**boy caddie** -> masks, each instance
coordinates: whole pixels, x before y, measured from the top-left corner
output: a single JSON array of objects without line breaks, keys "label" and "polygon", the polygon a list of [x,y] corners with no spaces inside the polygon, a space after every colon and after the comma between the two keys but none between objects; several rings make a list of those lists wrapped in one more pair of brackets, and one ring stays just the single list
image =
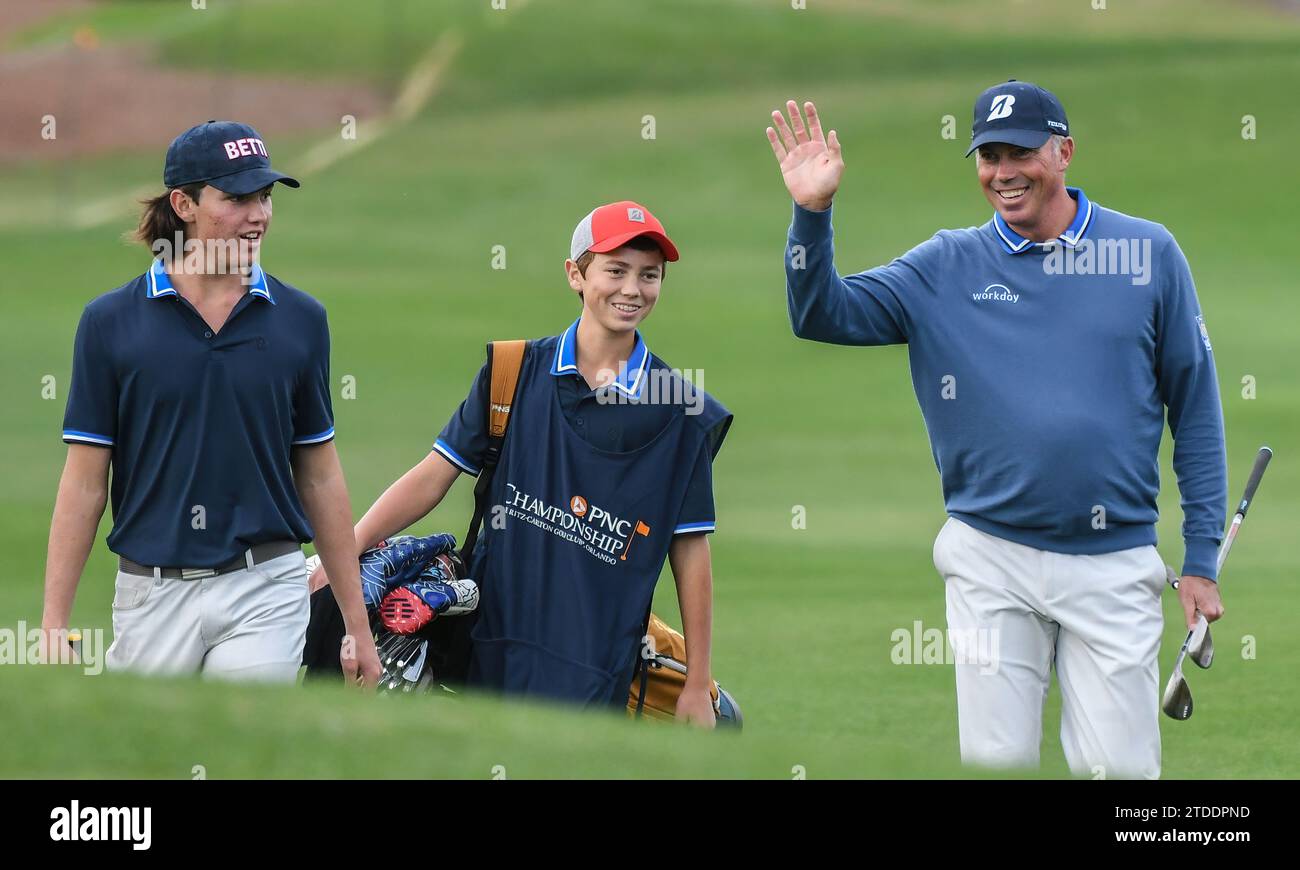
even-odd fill
[{"label": "boy caddie", "polygon": [[[469,683],[482,688],[597,707],[625,706],[653,593],[666,558],[676,581],[690,668],[677,708],[677,718],[707,727],[714,726],[710,668],[712,573],[707,534],[715,529],[711,466],[732,420],[730,412],[650,352],[637,328],[658,303],[666,262],[678,260],[677,250],[656,218],[643,206],[626,200],[596,208],[578,224],[565,265],[566,279],[583,304],[580,316],[562,333],[533,341],[523,361],[506,435],[491,482],[491,510],[468,567],[482,594],[473,631]],[[479,475],[488,450],[489,375],[484,365],[463,403],[442,431],[429,454],[382,495],[355,527],[358,553],[414,523],[437,507],[459,474]]]}]

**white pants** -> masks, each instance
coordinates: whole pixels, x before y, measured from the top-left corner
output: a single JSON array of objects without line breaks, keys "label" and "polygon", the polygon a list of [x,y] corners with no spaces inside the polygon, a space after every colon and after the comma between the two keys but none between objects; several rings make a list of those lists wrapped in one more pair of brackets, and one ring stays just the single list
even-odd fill
[{"label": "white pants", "polygon": [[309,616],[308,577],[302,552],[292,552],[246,569],[197,580],[163,579],[117,572],[112,618],[114,639],[104,659],[109,670],[164,675],[201,673],[204,677],[294,683],[300,666]]},{"label": "white pants", "polygon": [[977,650],[992,641],[994,667],[972,654],[965,663],[954,639],[961,757],[964,763],[989,767],[1038,766],[1042,728],[1042,710],[1054,661],[1062,696],[1061,741],[1071,772],[1096,778],[1158,778],[1160,772],[1159,689],[1158,653],[1164,624],[1160,599],[1165,581],[1165,567],[1154,545],[1097,555],[1069,555],[1035,549],[984,533],[950,517],[936,538],[933,551],[935,567],[945,579],[948,629],[967,647],[978,637]]}]

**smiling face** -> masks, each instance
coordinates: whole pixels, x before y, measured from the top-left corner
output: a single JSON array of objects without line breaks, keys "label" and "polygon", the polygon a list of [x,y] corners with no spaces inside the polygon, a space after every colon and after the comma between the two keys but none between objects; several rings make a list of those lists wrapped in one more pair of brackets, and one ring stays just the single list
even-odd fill
[{"label": "smiling face", "polygon": [[659,249],[645,250],[625,246],[608,253],[594,253],[584,272],[574,260],[566,260],[565,266],[570,286],[583,297],[583,318],[591,318],[610,333],[633,333],[640,322],[648,316],[659,296],[664,270],[665,257]]},{"label": "smiling face", "polygon": [[1048,221],[1052,209],[1065,195],[1064,175],[1072,157],[1074,146],[1073,138],[1059,139],[1059,148],[1052,139],[1039,148],[1031,149],[1005,143],[989,143],[979,146],[977,160],[979,180],[986,197],[1004,220],[1024,236],[1034,238],[1034,230]]},{"label": "smiling face", "polygon": [[230,194],[208,185],[202,188],[197,204],[180,190],[172,192],[172,204],[180,218],[186,223],[186,239],[211,240],[235,244],[232,250],[238,251],[236,262],[230,265],[243,271],[250,268],[260,252],[260,245],[268,230],[272,215],[272,186],[246,195]]}]

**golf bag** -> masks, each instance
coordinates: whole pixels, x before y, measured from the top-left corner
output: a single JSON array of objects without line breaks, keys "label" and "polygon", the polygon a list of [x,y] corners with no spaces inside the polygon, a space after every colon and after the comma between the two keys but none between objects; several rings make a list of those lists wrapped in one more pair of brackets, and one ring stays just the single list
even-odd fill
[{"label": "golf bag", "polygon": [[[421,538],[400,535],[365,552],[360,559],[364,602],[383,671],[379,691],[431,689],[440,684],[461,682],[468,665],[469,643],[467,617],[475,612],[478,601],[478,587],[468,579],[451,535],[437,535]],[[340,649],[345,633],[342,616],[328,584],[312,594],[310,616],[303,658],[308,677],[341,677]],[[314,555],[308,562],[313,571],[320,559]]]},{"label": "golf bag", "polygon": [[[686,649],[684,636],[666,624],[655,614],[651,613],[646,628],[637,674],[631,683],[627,707],[629,715],[643,715],[652,719],[670,720],[675,718],[676,705],[686,681]],[[717,725],[743,728],[743,717],[737,703],[715,680],[710,688]]]},{"label": "golf bag", "polygon": [[[409,641],[387,626],[377,609],[368,608],[383,671],[379,691],[451,688],[463,685],[468,675],[472,647],[470,635],[477,617],[475,610],[449,619],[434,618],[416,632],[417,647],[411,649]],[[499,460],[518,378],[528,343],[522,340],[490,342],[487,349],[491,401],[489,405],[489,444],[474,488],[474,511],[465,539],[455,559],[456,579],[466,579],[466,567],[470,566],[487,506],[492,477]],[[326,586],[313,593],[304,657],[308,677],[341,677],[339,651],[345,632],[342,617],[330,587]],[[399,605],[384,598],[391,610]]]},{"label": "golf bag", "polygon": [[[471,651],[470,635],[478,614],[471,609],[458,615],[454,607],[446,618],[436,616],[410,634],[393,630],[402,626],[400,609],[412,604],[412,596],[399,581],[394,589],[383,587],[381,606],[371,610],[371,625],[384,669],[380,691],[428,691],[462,685],[468,673]],[[519,375],[529,344],[525,341],[493,341],[486,348],[490,388],[488,446],[474,490],[474,512],[463,544],[454,561],[455,580],[465,580],[488,504],[492,476],[499,461],[518,384]],[[685,685],[687,665],[684,637],[653,614],[648,612],[642,647],[629,691],[628,714],[659,719],[674,719],[677,699]],[[312,594],[311,614],[304,657],[308,676],[342,676],[338,650],[345,634],[341,614],[328,585]],[[711,689],[718,725],[742,726],[742,715],[733,698],[715,682]],[[368,592],[368,605],[379,599]]]}]

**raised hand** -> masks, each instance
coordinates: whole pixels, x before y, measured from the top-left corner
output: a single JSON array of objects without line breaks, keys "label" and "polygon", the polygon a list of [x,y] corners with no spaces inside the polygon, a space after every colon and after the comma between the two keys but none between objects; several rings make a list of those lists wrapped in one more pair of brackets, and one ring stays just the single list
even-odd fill
[{"label": "raised hand", "polygon": [[796,102],[792,100],[785,105],[790,118],[789,125],[780,111],[773,111],[772,115],[775,126],[766,128],[767,136],[780,167],[787,188],[794,201],[806,209],[820,211],[829,208],[833,196],[839,185],[844,166],[840,144],[835,131],[831,130],[828,140],[823,134],[819,117],[813,102],[804,102],[804,110],[808,118],[806,128]]}]

